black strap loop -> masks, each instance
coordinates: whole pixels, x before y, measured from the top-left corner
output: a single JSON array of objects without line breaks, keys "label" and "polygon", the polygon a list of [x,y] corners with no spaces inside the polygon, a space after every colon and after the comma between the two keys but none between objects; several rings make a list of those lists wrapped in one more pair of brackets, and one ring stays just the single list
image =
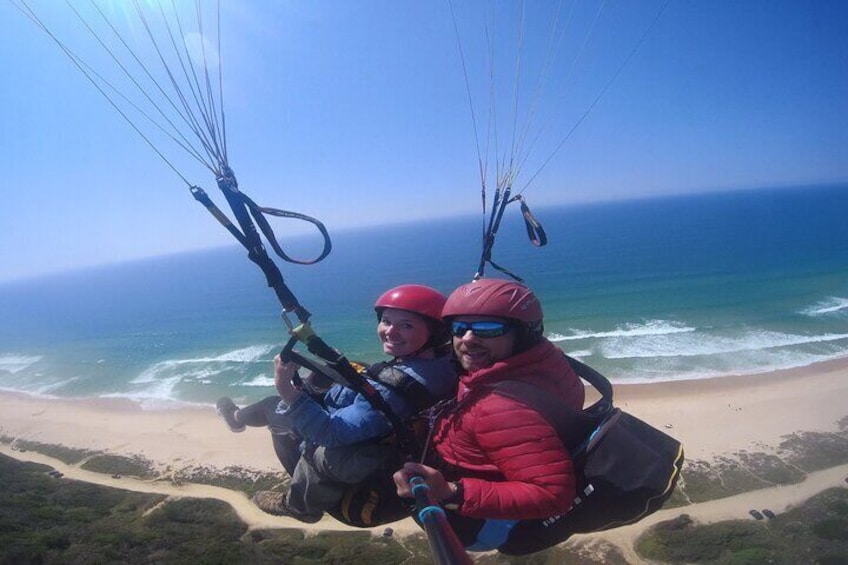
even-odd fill
[{"label": "black strap loop", "polygon": [[[277,255],[287,262],[304,265],[314,264],[324,259],[332,251],[332,243],[324,224],[311,216],[295,212],[258,206],[248,197],[242,194],[243,199],[256,223]],[[323,248],[321,253],[313,259],[295,259],[284,252],[267,220],[264,216],[265,214],[279,217],[296,219],[312,223],[321,233],[323,240]]]},{"label": "black strap loop", "polygon": [[[268,255],[257,230],[257,225],[276,253],[283,259],[292,263],[308,265],[319,262],[329,254],[332,248],[330,237],[323,223],[312,217],[298,213],[259,206],[239,190],[237,181],[231,169],[224,167],[223,172],[216,178],[219,188],[224,195],[238,223],[238,227],[214,204],[202,188],[191,185],[190,190],[195,199],[205,207],[221,225],[225,227],[248,252],[248,256],[264,273],[268,286],[273,289],[285,312],[294,312],[301,322],[306,322],[311,314],[303,307],[285,283],[281,272]],[[264,214],[303,220],[316,226],[323,238],[323,249],[319,256],[313,259],[303,260],[293,258],[283,251]]]},{"label": "black strap loop", "polygon": [[547,244],[547,236],[541,224],[531,212],[524,198],[520,194],[510,198],[511,187],[496,191],[491,213],[488,225],[483,234],[483,246],[480,261],[474,279],[476,280],[484,276],[485,267],[487,263],[497,270],[522,283],[523,279],[504,267],[500,266],[492,260],[492,252],[496,237],[506,206],[515,201],[519,202],[528,237],[534,246],[541,247]]},{"label": "black strap loop", "polygon": [[499,271],[507,275],[519,283],[523,283],[524,279],[515,274],[491,260],[486,261],[494,268]]},{"label": "black strap loop", "polygon": [[514,199],[520,202],[521,211],[523,216],[528,237],[535,246],[541,247],[547,244],[547,237],[543,228],[533,215],[525,201],[521,195],[517,195]]}]

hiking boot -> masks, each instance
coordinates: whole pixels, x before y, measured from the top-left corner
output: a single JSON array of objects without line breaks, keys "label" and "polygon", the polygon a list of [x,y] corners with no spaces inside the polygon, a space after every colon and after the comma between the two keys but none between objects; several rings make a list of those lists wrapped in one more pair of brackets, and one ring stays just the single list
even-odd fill
[{"label": "hiking boot", "polygon": [[275,491],[257,491],[252,498],[252,501],[262,510],[267,513],[278,516],[291,517],[306,523],[316,523],[322,518],[322,514],[315,515],[297,511],[286,504],[286,493]]},{"label": "hiking boot", "polygon": [[242,432],[246,429],[245,425],[237,421],[235,414],[239,407],[228,397],[221,397],[216,404],[216,413],[223,418],[231,431],[237,433]]}]

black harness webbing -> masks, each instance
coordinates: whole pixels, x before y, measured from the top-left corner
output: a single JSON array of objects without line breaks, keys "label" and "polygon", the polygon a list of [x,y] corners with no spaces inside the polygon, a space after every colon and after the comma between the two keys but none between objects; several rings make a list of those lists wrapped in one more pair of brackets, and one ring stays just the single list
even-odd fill
[{"label": "black harness webbing", "polygon": [[[303,307],[285,283],[282,274],[267,252],[261,240],[257,226],[277,254],[286,261],[305,265],[317,263],[329,254],[332,247],[329,235],[323,224],[315,218],[294,212],[270,208],[260,207],[238,189],[238,184],[232,170],[224,166],[223,173],[216,178],[217,184],[227,201],[238,223],[238,227],[214,204],[202,188],[195,186],[190,187],[191,193],[236,239],[248,252],[248,258],[260,268],[265,275],[268,286],[273,289],[283,309],[283,317],[290,330],[291,337],[281,353],[281,358],[285,361],[291,360],[304,367],[323,374],[334,380],[342,379],[341,384],[362,393],[372,406],[387,417],[404,453],[413,455],[418,452],[411,435],[383,397],[351,364],[343,355],[331,347],[313,332],[309,323],[310,312]],[[266,219],[265,214],[282,217],[304,220],[316,226],[324,240],[323,250],[317,258],[306,260],[294,259],[283,251]],[[292,350],[298,341],[305,344],[309,352],[324,361],[326,365],[316,363]],[[293,326],[284,314],[294,312],[301,324]]]},{"label": "black harness webbing", "polygon": [[565,447],[575,456],[587,450],[594,430],[613,414],[613,388],[609,380],[594,369],[572,357],[565,355],[568,362],[577,375],[586,381],[601,394],[601,398],[590,406],[579,410],[562,405],[560,401],[537,386],[523,381],[502,381],[486,387],[495,393],[515,399],[536,409],[544,416],[559,433]]},{"label": "black harness webbing", "polygon": [[[191,193],[237,240],[248,252],[248,258],[260,268],[265,276],[268,286],[272,288],[285,312],[294,312],[300,322],[304,323],[308,321],[310,313],[300,305],[297,299],[285,283],[281,272],[269,256],[256,229],[257,224],[277,254],[286,261],[299,264],[314,264],[325,258],[332,249],[331,241],[324,225],[316,219],[302,214],[277,209],[260,207],[238,189],[238,185],[232,170],[226,167],[223,174],[216,178],[219,188],[226,199],[240,227],[235,226],[230,220],[211,200],[202,188],[195,186],[190,187]],[[315,225],[323,237],[323,248],[321,254],[314,259],[302,260],[292,258],[282,250],[264,214],[303,220]]]},{"label": "black harness webbing", "polygon": [[502,218],[507,205],[512,202],[519,201],[528,237],[533,244],[538,247],[544,246],[547,242],[547,237],[543,228],[528,207],[525,200],[520,194],[510,198],[511,186],[501,191],[496,191],[488,225],[483,234],[483,247],[479,264],[474,279],[483,278],[486,262],[494,268],[519,282],[523,282],[523,279],[492,260],[492,251]]},{"label": "black harness webbing", "polygon": [[[397,439],[398,445],[403,453],[414,458],[419,452],[419,447],[410,432],[388,403],[373,386],[350,362],[344,355],[332,348],[311,330],[308,324],[302,324],[292,331],[292,336],[281,353],[281,359],[290,360],[311,370],[320,372],[334,380],[338,381],[338,375],[342,378],[341,384],[355,390],[363,395],[372,407],[381,412],[389,421]],[[305,344],[309,352],[323,360],[331,371],[326,371],[325,368],[294,351],[293,346],[298,341]]]},{"label": "black harness webbing", "polygon": [[396,367],[396,362],[380,362],[367,367],[366,372],[372,380],[379,382],[398,393],[416,412],[421,412],[433,406],[438,400],[423,384],[404,371]]}]

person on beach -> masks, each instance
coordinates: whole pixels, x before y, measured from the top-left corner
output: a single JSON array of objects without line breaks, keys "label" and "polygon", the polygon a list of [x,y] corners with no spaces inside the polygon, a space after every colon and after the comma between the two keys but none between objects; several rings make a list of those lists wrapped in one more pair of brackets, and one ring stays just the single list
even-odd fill
[{"label": "person on beach", "polygon": [[584,401],[584,386],[560,349],[543,337],[543,312],[538,299],[530,289],[516,282],[498,279],[483,279],[458,287],[448,298],[441,314],[451,333],[454,353],[462,368],[455,402],[448,403],[436,414],[430,445],[425,448],[425,464],[407,462],[393,477],[400,497],[412,497],[409,479],[416,475],[424,478],[432,493],[447,511],[449,521],[463,543],[472,550],[494,549],[504,542],[511,527],[521,520],[540,519],[567,513],[575,497],[576,478],[571,459],[556,430],[542,414],[516,399],[493,393],[494,386],[505,381],[522,381],[540,389],[563,405],[582,410]]},{"label": "person on beach", "polygon": [[[388,478],[400,462],[398,448],[390,439],[393,431],[387,416],[371,405],[363,394],[335,383],[323,395],[315,393],[323,387],[313,379],[306,379],[306,388],[295,388],[292,381],[298,366],[277,356],[274,361],[277,395],[240,409],[227,397],[218,401],[217,409],[233,432],[243,431],[245,426],[268,426],[271,430],[275,453],[291,478],[289,492],[259,491],[252,499],[264,511],[276,515],[291,516],[305,522],[316,522],[327,511],[336,508],[348,487],[363,482],[382,470]],[[413,399],[386,385],[377,378],[370,381],[401,421],[408,421],[423,408],[452,395],[457,385],[456,373],[450,357],[449,337],[440,317],[446,297],[434,289],[420,285],[402,285],[386,291],[373,305],[377,315],[377,333],[384,351],[392,360],[376,367],[381,378],[388,371],[388,382],[406,381],[405,387],[416,395]]]}]

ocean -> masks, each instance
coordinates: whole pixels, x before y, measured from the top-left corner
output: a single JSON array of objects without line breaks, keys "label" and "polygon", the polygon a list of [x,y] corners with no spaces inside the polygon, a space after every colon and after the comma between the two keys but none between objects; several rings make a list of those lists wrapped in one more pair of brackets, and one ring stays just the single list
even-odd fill
[{"label": "ocean", "polygon": [[[565,350],[620,383],[709,378],[729,374],[753,374],[848,357],[848,185],[729,192],[533,209],[549,236],[549,245],[536,249],[527,240],[518,210],[508,209],[494,251],[495,261],[523,277],[543,301],[546,335]],[[288,338],[276,299],[242,249],[236,246],[82,270],[0,284],[0,389],[62,398],[111,397],[131,399],[152,410],[190,403],[209,405],[226,394],[243,403],[273,393],[271,360]],[[278,262],[288,285],[310,312],[316,333],[353,360],[381,360],[372,303],[388,287],[411,282],[431,285],[446,293],[473,277],[479,258],[482,215],[332,232],[335,249],[324,262],[309,267]],[[304,236],[284,243],[295,253],[308,253],[319,245]],[[490,266],[485,275],[499,276]]]}]

